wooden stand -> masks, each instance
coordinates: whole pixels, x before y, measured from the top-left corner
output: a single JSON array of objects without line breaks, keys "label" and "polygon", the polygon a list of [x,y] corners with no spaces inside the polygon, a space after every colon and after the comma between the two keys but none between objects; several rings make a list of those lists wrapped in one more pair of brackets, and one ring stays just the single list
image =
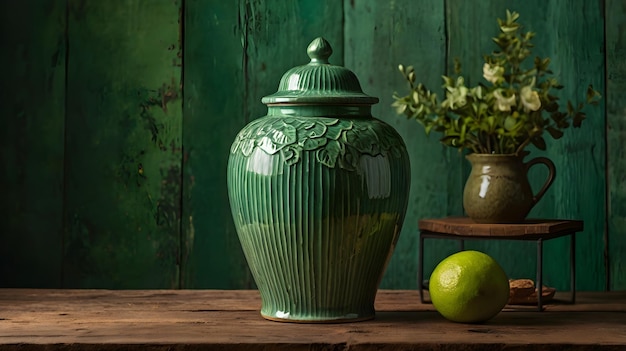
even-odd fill
[{"label": "wooden stand", "polygon": [[426,238],[437,239],[455,239],[460,241],[460,250],[464,250],[464,241],[472,239],[487,240],[501,240],[536,241],[537,245],[537,275],[535,284],[538,289],[537,298],[537,306],[539,311],[543,311],[543,303],[541,290],[543,286],[543,242],[552,239],[568,235],[570,236],[570,272],[571,302],[575,304],[575,234],[583,230],[583,222],[578,220],[552,220],[546,219],[528,220],[520,224],[479,224],[466,217],[451,217],[447,218],[420,220],[418,225],[420,232],[419,265],[418,272],[418,281],[421,303],[425,302],[423,291],[425,283],[423,278],[424,244]]}]

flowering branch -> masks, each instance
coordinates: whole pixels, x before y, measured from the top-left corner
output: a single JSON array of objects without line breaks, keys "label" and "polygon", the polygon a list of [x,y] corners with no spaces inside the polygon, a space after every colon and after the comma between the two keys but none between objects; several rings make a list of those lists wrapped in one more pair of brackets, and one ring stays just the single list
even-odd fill
[{"label": "flowering branch", "polygon": [[520,31],[522,27],[517,21],[519,13],[507,11],[505,20],[498,19],[500,33],[493,40],[499,49],[491,54],[484,56],[483,75],[488,84],[479,83],[476,87],[467,87],[462,76],[451,77],[443,75],[445,98],[440,104],[437,95],[420,83],[416,84],[416,76],[413,67],[400,65],[399,69],[409,83],[410,93],[404,97],[394,93],[394,106],[399,114],[403,114],[422,123],[428,136],[432,130],[443,134],[441,142],[449,146],[468,150],[475,153],[520,154],[530,143],[543,151],[546,147],[544,132],[548,132],[553,139],[560,139],[563,135],[563,130],[570,126],[579,127],[587,115],[582,111],[586,104],[597,105],[601,95],[589,85],[586,102],[575,105],[568,101],[565,110],[561,112],[558,98],[552,92],[563,88],[549,71],[550,58],[535,58],[532,67],[524,68],[523,64],[530,55],[533,47],[531,41],[536,33]]}]

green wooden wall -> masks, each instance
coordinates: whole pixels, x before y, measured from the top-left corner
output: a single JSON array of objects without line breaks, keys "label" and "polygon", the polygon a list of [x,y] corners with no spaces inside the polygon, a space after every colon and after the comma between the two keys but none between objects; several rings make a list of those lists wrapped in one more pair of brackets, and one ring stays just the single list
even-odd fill
[{"label": "green wooden wall", "polygon": [[[550,157],[558,167],[557,180],[530,216],[584,219],[586,230],[577,236],[577,289],[584,290],[626,289],[626,158],[623,143],[626,132],[626,0],[587,1],[583,0],[436,1],[428,0],[236,0],[26,0],[0,2],[1,87],[0,102],[0,287],[107,288],[254,288],[234,230],[226,192],[226,166],[230,145],[238,130],[267,111],[260,98],[275,91],[282,74],[291,67],[309,62],[304,49],[313,38],[323,35],[334,47],[331,63],[345,65],[357,74],[365,91],[382,99],[372,112],[396,128],[404,138],[411,156],[412,180],[408,213],[400,241],[383,281],[383,288],[417,288],[417,222],[419,218],[462,214],[461,193],[469,165],[457,152],[443,147],[435,137],[427,138],[418,124],[396,115],[390,106],[393,92],[406,89],[396,68],[399,63],[415,65],[419,80],[437,87],[441,75],[451,71],[453,58],[459,58],[471,84],[481,79],[482,54],[494,49],[489,39],[496,34],[495,17],[502,17],[507,8],[521,12],[521,22],[537,33],[536,54],[552,57],[553,69],[563,84],[562,99],[580,99],[589,81],[604,94],[601,106],[590,112],[583,128],[568,131],[564,139],[548,144],[548,152],[532,152]],[[534,277],[535,245],[527,242],[471,242],[466,246],[486,251],[500,261],[511,277]],[[545,244],[545,282],[560,289],[568,288],[568,239],[556,239]],[[427,275],[438,261],[457,249],[453,241],[426,241]],[[546,171],[536,170],[531,181],[537,187]]]}]

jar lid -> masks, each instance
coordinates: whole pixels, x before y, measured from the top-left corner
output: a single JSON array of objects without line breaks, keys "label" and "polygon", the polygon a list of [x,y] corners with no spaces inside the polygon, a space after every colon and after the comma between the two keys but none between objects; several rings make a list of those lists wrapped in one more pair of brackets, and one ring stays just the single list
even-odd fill
[{"label": "jar lid", "polygon": [[307,53],[311,60],[309,64],[295,67],[287,71],[281,78],[277,92],[262,98],[262,102],[269,105],[286,104],[326,104],[349,105],[371,105],[377,103],[379,99],[363,93],[357,77],[353,72],[344,67],[330,64],[328,60],[332,53],[332,49],[329,43],[323,37],[318,37],[309,44]]}]

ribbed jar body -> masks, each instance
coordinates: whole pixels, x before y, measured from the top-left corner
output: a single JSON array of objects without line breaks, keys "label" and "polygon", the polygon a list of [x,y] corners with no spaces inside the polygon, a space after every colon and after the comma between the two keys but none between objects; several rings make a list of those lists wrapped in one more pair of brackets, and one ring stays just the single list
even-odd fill
[{"label": "ribbed jar body", "polygon": [[228,189],[233,217],[243,250],[262,298],[261,314],[267,319],[300,322],[323,322],[364,320],[374,317],[374,301],[379,284],[397,241],[406,210],[409,187],[409,163],[407,153],[401,138],[391,127],[355,107],[346,117],[300,117],[296,115],[307,111],[288,111],[278,108],[270,108],[269,115],[255,120],[241,130],[232,147],[228,167]]}]

